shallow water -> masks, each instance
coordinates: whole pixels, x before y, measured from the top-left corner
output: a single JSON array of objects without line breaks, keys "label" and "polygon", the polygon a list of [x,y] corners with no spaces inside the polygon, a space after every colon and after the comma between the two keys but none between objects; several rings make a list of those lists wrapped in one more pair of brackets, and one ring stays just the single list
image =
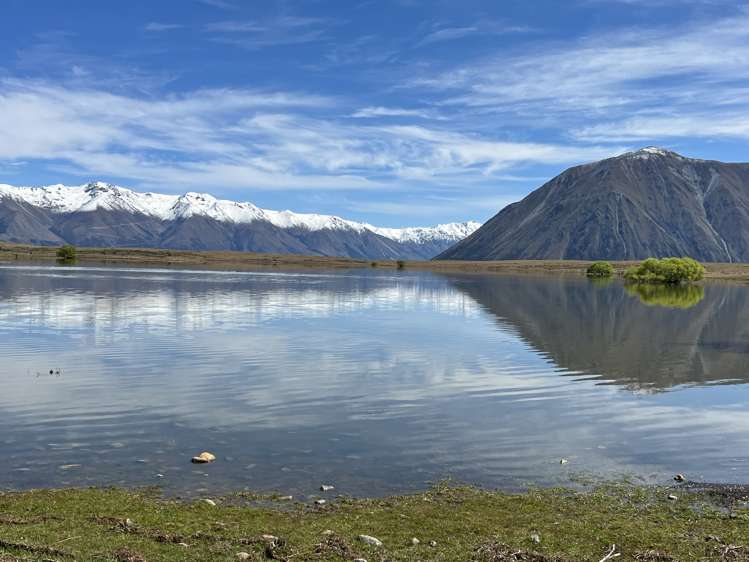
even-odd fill
[{"label": "shallow water", "polygon": [[[417,273],[368,270],[337,272],[229,272],[28,266],[0,268],[0,443],[3,453],[0,489],[93,484],[160,485],[169,493],[216,493],[247,488],[305,495],[330,482],[341,494],[374,495],[412,491],[446,477],[492,487],[517,488],[530,484],[567,484],[581,477],[628,478],[644,482],[668,481],[674,472],[712,481],[749,482],[749,288],[738,285],[708,285],[697,293],[669,295],[627,290],[618,283],[600,285],[579,279]],[[193,466],[188,459],[204,450],[215,452],[219,461],[209,466]]]}]

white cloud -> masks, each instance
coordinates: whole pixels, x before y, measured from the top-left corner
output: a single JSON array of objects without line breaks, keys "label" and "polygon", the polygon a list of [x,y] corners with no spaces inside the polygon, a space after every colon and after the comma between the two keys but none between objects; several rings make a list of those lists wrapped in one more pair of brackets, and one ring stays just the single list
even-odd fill
[{"label": "white cloud", "polygon": [[174,24],[155,22],[150,22],[144,26],[144,30],[150,32],[163,32],[182,28],[184,26],[180,24]]},{"label": "white cloud", "polygon": [[560,124],[595,120],[634,112],[682,109],[689,111],[725,103],[724,91],[735,89],[736,83],[749,73],[749,12],[741,11],[736,16],[687,25],[677,30],[671,27],[629,30],[595,35],[571,43],[539,43],[520,54],[500,53],[460,65],[446,72],[422,76],[410,82],[411,87],[442,93],[445,106],[501,113],[526,124],[537,122]]},{"label": "white cloud", "polygon": [[415,117],[427,119],[432,119],[436,118],[429,113],[422,110],[389,107],[375,106],[369,106],[358,110],[350,115],[351,117],[358,118],[400,117]]},{"label": "white cloud", "polygon": [[613,149],[537,143],[515,143],[420,126],[354,122],[338,117],[334,99],[311,95],[247,90],[201,90],[178,96],[139,98],[90,89],[76,89],[35,82],[5,80],[0,95],[0,128],[7,133],[0,137],[0,161],[43,160],[60,169],[86,176],[125,178],[142,186],[161,185],[181,192],[183,186],[268,189],[407,189],[415,182],[460,186],[492,180],[496,172],[521,163],[573,163],[609,155]]}]

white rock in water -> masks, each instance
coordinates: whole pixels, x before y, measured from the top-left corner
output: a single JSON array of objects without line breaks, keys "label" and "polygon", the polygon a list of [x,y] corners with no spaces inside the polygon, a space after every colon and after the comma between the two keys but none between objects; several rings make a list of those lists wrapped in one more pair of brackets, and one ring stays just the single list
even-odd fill
[{"label": "white rock in water", "polygon": [[684,475],[682,474],[677,474],[674,476],[674,480],[678,482],[684,482],[686,479]]},{"label": "white rock in water", "polygon": [[326,504],[326,500],[322,499],[319,499],[314,502],[317,505],[324,505]]},{"label": "white rock in water", "polygon": [[281,501],[291,501],[293,500],[293,496],[291,495],[285,495],[287,496],[282,496],[278,498],[280,502]]},{"label": "white rock in water", "polygon": [[560,463],[561,465],[568,464],[569,460],[564,458],[560,460]]},{"label": "white rock in water", "polygon": [[202,452],[201,454],[192,458],[191,462],[195,464],[205,464],[214,462],[217,458],[212,453],[206,452]]},{"label": "white rock in water", "polygon": [[214,507],[217,505],[216,502],[210,499],[205,499],[203,500],[202,500],[204,504]]},{"label": "white rock in water", "polygon": [[382,547],[383,545],[382,541],[372,536],[366,535],[360,535],[356,538],[361,541],[369,545],[377,547]]},{"label": "white rock in water", "polygon": [[335,490],[335,487],[331,485],[323,485],[319,488],[322,492],[326,492],[330,491]]}]

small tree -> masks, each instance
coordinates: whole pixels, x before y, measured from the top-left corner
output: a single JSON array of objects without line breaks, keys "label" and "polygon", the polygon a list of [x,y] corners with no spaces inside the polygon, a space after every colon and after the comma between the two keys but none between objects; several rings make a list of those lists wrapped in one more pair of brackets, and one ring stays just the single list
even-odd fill
[{"label": "small tree", "polygon": [[593,278],[608,278],[614,276],[614,269],[612,265],[608,262],[595,262],[588,267],[586,273],[587,276]]},{"label": "small tree", "polygon": [[662,259],[648,258],[638,266],[630,268],[625,274],[625,279],[630,282],[637,283],[650,283],[673,284],[689,283],[701,280],[705,272],[704,267],[695,260],[687,257],[682,258],[671,257]]},{"label": "small tree", "polygon": [[76,256],[76,249],[74,246],[67,244],[57,249],[56,256],[57,254],[58,259],[69,261],[75,260]]}]

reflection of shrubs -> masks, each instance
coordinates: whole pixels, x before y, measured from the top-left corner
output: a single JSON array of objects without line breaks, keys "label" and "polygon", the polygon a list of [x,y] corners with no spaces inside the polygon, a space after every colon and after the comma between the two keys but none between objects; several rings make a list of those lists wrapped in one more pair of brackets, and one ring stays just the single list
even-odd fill
[{"label": "reflection of shrubs", "polygon": [[612,265],[608,262],[595,262],[588,267],[586,271],[586,275],[591,278],[608,278],[614,276],[614,269]]},{"label": "reflection of shrubs", "polygon": [[651,306],[659,306],[673,308],[690,308],[701,302],[704,297],[704,287],[697,285],[684,285],[630,284],[625,286],[628,293],[639,298],[642,303]]},{"label": "reflection of shrubs", "polygon": [[396,263],[397,269],[404,269],[405,265],[405,262],[402,260],[398,260]]},{"label": "reflection of shrubs", "polygon": [[679,258],[671,257],[661,259],[651,258],[647,259],[638,266],[628,269],[625,274],[625,279],[630,282],[642,283],[679,284],[692,282],[701,280],[705,271],[704,267],[696,261],[690,258]]},{"label": "reflection of shrubs", "polygon": [[71,245],[65,245],[59,248],[58,247],[56,254],[58,259],[67,261],[71,261],[75,260],[76,256],[76,248]]}]

